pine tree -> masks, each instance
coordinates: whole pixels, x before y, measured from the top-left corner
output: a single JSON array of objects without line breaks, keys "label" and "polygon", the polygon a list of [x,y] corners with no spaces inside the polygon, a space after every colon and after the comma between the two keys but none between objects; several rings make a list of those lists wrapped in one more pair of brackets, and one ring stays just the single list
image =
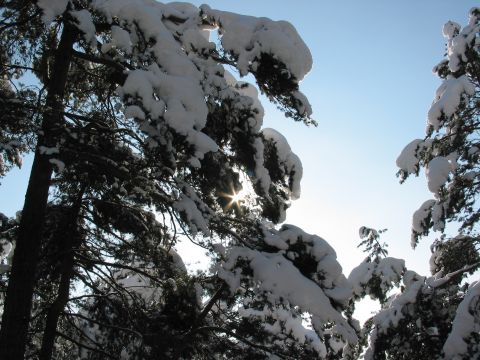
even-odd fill
[{"label": "pine tree", "polygon": [[[2,148],[8,161],[18,152],[35,147],[35,157],[20,223],[10,239],[14,244],[0,334],[1,359],[36,358],[154,358],[267,357],[302,358],[318,356],[342,357],[342,348],[355,347],[359,328],[353,320],[343,315],[351,292],[332,248],[322,239],[288,225],[277,231],[272,225],[283,221],[290,201],[300,196],[301,163],[284,137],[273,129],[262,129],[263,110],[255,87],[232,76],[228,70],[237,70],[240,77],[252,73],[260,90],[292,119],[314,125],[308,100],[298,89],[298,83],[311,68],[311,55],[291,24],[176,3],[167,5],[141,0],[61,1],[14,1],[2,3],[2,24],[5,28],[5,80],[16,86],[23,75],[38,77],[27,93],[4,86],[5,98],[22,101],[21,130],[2,126],[2,145],[11,135],[20,138],[17,148]],[[172,247],[183,236],[209,251],[214,262],[212,274],[188,275]],[[240,202],[236,195],[244,188],[251,188],[250,198]],[[214,28],[222,35],[216,42],[209,41],[208,34]],[[303,321],[310,321],[312,329],[306,328]]]},{"label": "pine tree", "polygon": [[[402,182],[412,174],[418,175],[421,169],[425,170],[429,189],[435,198],[425,201],[413,216],[411,245],[415,247],[421,237],[435,231],[445,232],[447,223],[451,222],[458,226],[458,235],[450,238],[444,234],[431,245],[430,276],[422,276],[404,268],[397,272],[402,281],[400,291],[387,293],[388,288],[381,291],[382,309],[367,322],[363,332],[367,334],[368,344],[365,354],[365,359],[477,359],[480,353],[478,332],[480,321],[479,305],[480,287],[477,280],[469,284],[466,280],[468,274],[472,274],[480,268],[478,228],[479,154],[478,150],[479,108],[478,99],[480,63],[478,41],[480,30],[480,8],[472,8],[468,25],[462,28],[459,24],[449,22],[444,26],[443,33],[447,40],[446,59],[435,67],[434,71],[443,81],[428,113],[426,138],[414,140],[406,146],[397,160],[400,170],[398,174]],[[354,270],[355,278],[361,278],[361,273]]]},{"label": "pine tree", "polygon": [[432,231],[444,231],[447,222],[456,221],[460,226],[460,233],[478,235],[477,223],[479,219],[479,211],[476,199],[479,189],[478,175],[479,167],[478,136],[479,120],[478,89],[480,84],[478,40],[479,9],[473,8],[470,12],[469,24],[463,28],[458,24],[450,21],[443,27],[443,33],[447,41],[446,58],[433,68],[443,82],[436,92],[436,96],[428,113],[426,135],[425,139],[416,139],[406,146],[397,160],[400,178],[402,182],[412,174],[418,174],[421,169],[425,170],[429,188],[435,199],[425,201],[415,214],[412,226],[412,245],[417,244],[418,238]]}]

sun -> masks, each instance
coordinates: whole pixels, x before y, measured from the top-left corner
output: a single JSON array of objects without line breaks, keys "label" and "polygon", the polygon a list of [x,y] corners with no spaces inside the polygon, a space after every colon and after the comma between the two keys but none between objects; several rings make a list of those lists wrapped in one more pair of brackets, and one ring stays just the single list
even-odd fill
[{"label": "sun", "polygon": [[230,200],[228,204],[226,205],[225,209],[227,210],[234,206],[238,209],[240,209],[241,202],[242,203],[245,199],[246,193],[243,189],[238,192],[232,189],[232,191],[230,194],[224,193],[221,195]]},{"label": "sun", "polygon": [[230,191],[223,192],[219,192],[219,196],[223,199],[222,200],[223,211],[227,212],[233,209],[237,215],[242,214],[244,210],[250,211],[257,207],[255,201],[256,195],[255,191],[253,187],[251,178],[245,172],[240,169],[235,169],[237,172],[239,181],[236,184],[230,183]]},{"label": "sun", "polygon": [[237,205],[244,200],[245,195],[243,191],[244,190],[240,190],[237,194],[234,190],[232,194],[226,195],[232,200],[230,201],[232,204],[235,203]]}]

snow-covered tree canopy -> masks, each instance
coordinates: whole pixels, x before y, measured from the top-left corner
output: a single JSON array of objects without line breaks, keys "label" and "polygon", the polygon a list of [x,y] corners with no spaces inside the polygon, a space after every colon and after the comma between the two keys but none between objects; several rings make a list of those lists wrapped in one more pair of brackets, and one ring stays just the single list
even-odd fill
[{"label": "snow-covered tree canopy", "polygon": [[[2,240],[2,286],[7,287],[0,334],[0,358],[13,359],[25,356],[46,359],[57,357],[144,359],[149,358],[275,358],[339,357],[356,348],[359,324],[343,313],[353,293],[331,247],[322,239],[289,225],[276,230],[274,224],[284,221],[289,202],[299,197],[302,165],[282,134],[262,127],[264,111],[258,96],[259,90],[291,119],[314,125],[308,100],[299,90],[299,83],[313,66],[310,52],[291,24],[180,3],[165,4],[147,0],[40,0],[1,3],[2,102],[7,110],[7,122],[1,124],[0,144],[2,175],[14,164],[20,164],[21,152],[35,149],[35,157],[24,207],[20,219],[4,221],[10,234]],[[211,273],[188,274],[173,247],[182,237],[207,250],[213,260]],[[235,197],[242,188],[250,193],[244,201]],[[257,85],[239,79],[252,74]]]},{"label": "snow-covered tree canopy", "polygon": [[[451,239],[442,238],[432,244],[431,276],[422,276],[405,268],[405,261],[389,256],[379,238],[382,232],[364,227],[359,230],[367,257],[345,277],[333,248],[320,237],[283,223],[289,203],[299,197],[303,166],[281,133],[263,126],[264,109],[259,99],[260,91],[289,117],[308,125],[314,123],[309,102],[298,86],[312,67],[311,54],[292,24],[175,2],[166,4],[150,0],[14,0],[0,2],[0,103],[3,111],[0,126],[0,177],[13,166],[20,166],[23,153],[35,152],[24,208],[14,220],[0,214],[0,306],[2,313],[0,336],[0,358],[9,360],[25,358],[52,359],[330,359],[458,359],[479,356],[479,282],[465,283],[465,276],[479,268],[478,239],[478,88],[480,10],[472,9],[468,27],[449,22],[445,27],[448,57],[434,69],[443,80],[429,113],[426,138],[409,143],[397,160],[402,181],[425,167],[429,188],[434,195],[414,215],[412,244],[431,229],[443,231],[448,220],[460,220],[463,232]],[[190,274],[174,247],[181,239],[207,251],[211,270]],[[368,295],[382,306],[363,326],[353,317],[356,302]],[[255,84],[243,81],[248,74]]]},{"label": "snow-covered tree canopy", "polygon": [[412,243],[414,247],[420,236],[428,234],[430,230],[444,231],[447,221],[458,221],[464,233],[478,233],[478,221],[480,217],[478,202],[480,163],[479,158],[480,140],[478,134],[480,124],[478,100],[480,84],[479,68],[478,70],[479,58],[480,9],[474,8],[470,11],[468,24],[464,27],[452,21],[447,22],[443,29],[443,34],[447,41],[447,49],[446,58],[434,67],[433,71],[443,80],[437,91],[427,117],[426,138],[414,140],[404,148],[397,160],[401,181],[405,180],[410,174],[418,174],[421,169],[425,170],[429,189],[434,198],[423,203],[413,217],[412,230]]},{"label": "snow-covered tree canopy", "polygon": [[412,140],[403,150],[397,160],[401,182],[412,174],[418,175],[421,170],[425,170],[428,188],[433,195],[433,199],[425,201],[413,215],[411,245],[415,247],[420,237],[434,231],[445,233],[447,221],[459,224],[458,235],[449,238],[444,234],[431,245],[430,276],[421,276],[412,271],[404,269],[401,275],[403,284],[400,292],[390,295],[380,311],[367,321],[364,331],[369,333],[365,359],[473,359],[479,356],[480,324],[478,279],[470,284],[465,280],[468,274],[477,278],[480,265],[478,222],[480,213],[478,201],[480,164],[479,159],[479,142],[480,108],[478,100],[480,85],[480,42],[480,8],[472,8],[469,13],[469,23],[463,27],[449,20],[442,29],[446,40],[446,58],[435,67],[433,72],[443,79],[428,113],[425,139]]}]

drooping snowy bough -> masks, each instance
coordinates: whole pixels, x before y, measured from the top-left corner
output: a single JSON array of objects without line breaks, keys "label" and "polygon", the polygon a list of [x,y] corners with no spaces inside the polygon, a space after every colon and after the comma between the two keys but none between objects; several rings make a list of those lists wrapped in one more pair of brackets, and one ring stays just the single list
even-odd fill
[{"label": "drooping snowy bough", "polygon": [[[443,33],[447,41],[447,57],[433,69],[442,80],[427,116],[426,138],[411,141],[403,150],[397,160],[401,182],[424,169],[428,188],[433,195],[433,199],[425,201],[413,215],[411,245],[415,248],[421,236],[427,235],[432,231],[445,232],[448,222],[457,222],[459,235],[451,238],[443,235],[432,244],[430,264],[431,276],[425,277],[405,269],[400,273],[402,281],[401,291],[397,293],[382,292],[387,297],[380,311],[367,322],[363,331],[368,334],[368,345],[365,355],[366,359],[406,358],[411,359],[472,359],[480,357],[480,321],[478,281],[468,284],[467,274],[477,276],[480,265],[478,226],[480,212],[478,204],[480,164],[479,151],[480,107],[478,101],[480,85],[479,79],[480,55],[480,8],[474,8],[470,11],[468,24],[463,28],[457,23],[449,22],[444,26]],[[374,284],[381,284],[381,276]]]},{"label": "drooping snowy bough", "polygon": [[[332,247],[320,237],[308,234],[293,225],[285,225],[279,230],[263,228],[265,244],[254,249],[238,246],[229,250],[219,270],[219,277],[225,280],[232,291],[239,291],[251,295],[243,303],[239,311],[242,316],[260,319],[269,337],[281,339],[281,334],[290,335],[292,341],[297,341],[314,350],[315,356],[321,357],[341,355],[343,350],[347,351],[357,343],[358,324],[348,319],[341,313],[352,296],[352,287],[343,274],[342,269],[336,258],[336,254]],[[310,326],[306,327],[304,317],[310,321]]]},{"label": "drooping snowy bough", "polygon": [[[1,6],[3,33],[0,42],[0,55],[4,60],[0,95],[9,123],[15,124],[14,113],[26,120],[21,129],[0,125],[1,174],[20,161],[20,153],[31,146],[36,148],[29,188],[17,233],[2,242],[2,263],[12,272],[0,275],[8,284],[0,334],[0,358],[13,359],[36,356],[96,359],[199,358],[274,358],[341,357],[357,343],[358,324],[342,313],[353,293],[329,244],[290,225],[277,231],[273,225],[283,221],[290,201],[299,197],[302,165],[284,137],[273,129],[262,129],[264,111],[257,94],[262,92],[292,119],[313,125],[309,102],[299,89],[299,83],[312,68],[311,54],[293,26],[287,22],[240,15],[182,3],[165,4],[150,0],[24,1],[20,10],[13,1]],[[179,238],[187,238],[208,251],[214,261],[213,272],[192,275],[178,269],[179,262],[172,248]],[[27,74],[38,77],[31,86],[24,87],[15,80]],[[248,74],[254,75],[256,86],[238,79]],[[245,201],[236,197],[242,188],[251,190]],[[34,115],[24,115],[15,110],[19,103]],[[15,243],[13,259],[3,255]]]},{"label": "drooping snowy bough", "polygon": [[408,144],[397,159],[401,181],[405,180],[410,174],[418,174],[421,169],[425,169],[429,189],[435,198],[425,202],[415,214],[413,221],[412,245],[416,244],[420,236],[428,234],[429,230],[443,231],[447,221],[459,221],[462,231],[475,232],[479,216],[479,209],[475,199],[479,191],[479,139],[478,135],[479,121],[478,91],[480,86],[478,74],[479,54],[480,10],[474,7],[469,13],[469,23],[463,28],[458,24],[450,21],[444,25],[443,33],[447,41],[447,57],[432,69],[442,80],[427,116],[426,133],[425,139],[417,139]]}]

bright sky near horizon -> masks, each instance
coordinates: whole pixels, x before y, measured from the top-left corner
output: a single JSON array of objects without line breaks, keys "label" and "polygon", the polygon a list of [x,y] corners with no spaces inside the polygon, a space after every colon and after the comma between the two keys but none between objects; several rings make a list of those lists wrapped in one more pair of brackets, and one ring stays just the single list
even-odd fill
[{"label": "bright sky near horizon", "polygon": [[[442,58],[445,48],[441,30],[445,21],[452,20],[462,24],[466,23],[468,10],[480,2],[471,0],[422,0],[394,1],[376,0],[316,1],[300,0],[294,1],[252,0],[232,1],[222,0],[210,1],[190,1],[196,5],[207,3],[213,8],[292,22],[312,52],[314,67],[301,84],[301,90],[308,96],[319,124],[317,128],[305,126],[287,119],[264,99],[263,104],[266,111],[264,126],[276,128],[287,138],[293,151],[301,158],[304,169],[301,198],[293,203],[286,221],[325,238],[335,249],[346,274],[363,259],[363,255],[357,248],[359,227],[364,225],[376,228],[389,228],[382,239],[388,243],[391,256],[405,258],[408,267],[423,273],[428,272],[429,240],[424,240],[415,252],[410,249],[410,234],[411,216],[424,200],[430,198],[423,175],[400,186],[396,177],[395,159],[406,144],[415,138],[423,138],[427,111],[440,82],[430,71]],[[27,163],[21,171],[15,170],[0,182],[0,210],[11,216],[22,207],[29,167]]]},{"label": "bright sky near horizon", "polygon": [[[424,137],[427,112],[440,81],[431,70],[442,59],[446,48],[441,28],[450,19],[463,25],[467,23],[468,11],[480,2],[469,0],[454,0],[388,1],[380,0],[308,1],[243,0],[239,1],[212,0],[206,2],[213,8],[291,22],[311,50],[314,66],[300,86],[311,102],[318,128],[308,127],[284,118],[265,98],[262,102],[266,111],[264,126],[276,128],[287,138],[292,149],[302,160],[304,171],[301,196],[287,212],[287,222],[323,237],[334,247],[346,274],[365,257],[356,247],[359,242],[358,229],[363,226],[389,230],[382,237],[389,246],[389,255],[406,259],[406,266],[423,274],[428,272],[431,239],[424,239],[414,252],[410,247],[410,231],[413,212],[426,200],[431,197],[423,174],[400,185],[396,175],[397,169],[395,161],[404,146],[414,139]],[[191,1],[197,6],[206,1]]]}]

